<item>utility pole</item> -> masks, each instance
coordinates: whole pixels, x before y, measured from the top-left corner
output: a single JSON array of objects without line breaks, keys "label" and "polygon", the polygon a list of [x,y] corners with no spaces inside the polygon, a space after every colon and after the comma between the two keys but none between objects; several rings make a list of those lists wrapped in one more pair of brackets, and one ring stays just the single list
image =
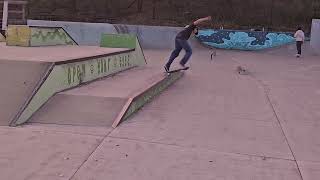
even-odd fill
[{"label": "utility pole", "polygon": [[138,0],[137,7],[138,13],[141,13],[142,12],[143,4],[143,0]]},{"label": "utility pole", "polygon": [[3,12],[2,25],[2,29],[4,32],[7,28],[8,18],[8,0],[4,0],[3,5]]}]

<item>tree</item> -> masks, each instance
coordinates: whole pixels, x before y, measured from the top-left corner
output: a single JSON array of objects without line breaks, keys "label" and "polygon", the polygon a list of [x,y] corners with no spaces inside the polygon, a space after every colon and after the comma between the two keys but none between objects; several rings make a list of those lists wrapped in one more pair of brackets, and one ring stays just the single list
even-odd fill
[{"label": "tree", "polygon": [[312,4],[313,12],[313,18],[320,18],[320,1],[318,0],[313,0]]},{"label": "tree", "polygon": [[273,12],[274,4],[274,0],[271,0],[270,9],[270,27],[274,26],[273,25]]},{"label": "tree", "polygon": [[153,17],[152,15],[153,19],[156,19],[156,12],[157,0],[153,0]]},{"label": "tree", "polygon": [[142,12],[143,4],[144,1],[142,0],[138,0],[137,5],[137,9],[138,13],[141,13]]}]

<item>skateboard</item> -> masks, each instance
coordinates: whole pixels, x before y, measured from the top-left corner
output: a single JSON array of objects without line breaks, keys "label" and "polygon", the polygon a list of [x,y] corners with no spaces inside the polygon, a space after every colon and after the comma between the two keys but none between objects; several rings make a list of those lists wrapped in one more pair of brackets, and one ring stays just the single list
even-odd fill
[{"label": "skateboard", "polygon": [[186,68],[181,68],[174,70],[172,70],[165,73],[168,73],[169,74],[181,71],[187,70],[190,68],[188,67],[184,67]]}]

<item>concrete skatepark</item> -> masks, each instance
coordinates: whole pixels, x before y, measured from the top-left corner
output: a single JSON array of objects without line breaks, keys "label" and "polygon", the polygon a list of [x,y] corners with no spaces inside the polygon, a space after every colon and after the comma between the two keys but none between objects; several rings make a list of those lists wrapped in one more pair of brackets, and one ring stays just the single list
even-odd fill
[{"label": "concrete skatepark", "polygon": [[[213,179],[310,180],[316,179],[320,176],[319,113],[320,103],[319,78],[319,56],[315,56],[309,42],[304,47],[302,59],[294,59],[295,45],[290,45],[258,52],[252,52],[217,50],[217,56],[210,60],[211,50],[201,46],[193,40],[194,54],[190,62],[191,69],[176,76],[180,80],[169,83],[163,77],[162,67],[169,55],[172,41],[168,40],[175,31],[166,30],[165,38],[155,32],[153,38],[161,38],[152,41],[153,47],[148,47],[147,37],[139,37],[147,64],[139,66],[69,89],[57,93],[33,115],[28,123],[16,127],[0,126],[0,145],[0,173],[3,179],[173,179]],[[20,63],[14,73],[6,66],[2,66],[3,82],[11,75],[13,79],[18,77],[13,75],[21,74],[12,90],[7,86],[1,86],[7,94],[2,96],[1,106],[10,109],[7,103],[12,101],[12,94],[24,87],[17,82],[26,82],[26,86],[35,86],[37,80],[44,68],[27,69],[26,56],[30,62],[40,61],[42,66],[47,66],[46,62],[50,62],[68,56],[73,59],[83,56],[92,56],[106,54],[109,50],[87,46],[96,44],[83,44],[84,46],[67,48],[63,46],[51,47],[41,47],[41,54],[37,47],[2,47],[1,58],[12,63]],[[147,104],[139,111],[124,121],[116,128],[112,128],[113,120],[129,111],[122,111],[134,98],[147,100],[153,96],[153,101]],[[243,76],[238,74],[235,69],[240,65],[247,69],[250,74]],[[25,54],[19,56],[12,53],[17,49]],[[115,114],[106,113],[111,109],[118,109]],[[140,31],[140,36],[146,34],[143,29],[135,28]],[[144,97],[139,98],[139,92],[147,92]],[[112,121],[106,121],[107,116],[111,117]],[[154,89],[161,89],[161,95]],[[14,98],[26,98],[22,95]],[[141,104],[138,100],[134,106]],[[162,82],[158,87],[156,82]],[[72,38],[81,45],[76,38]],[[7,109],[0,112],[9,112]]]}]

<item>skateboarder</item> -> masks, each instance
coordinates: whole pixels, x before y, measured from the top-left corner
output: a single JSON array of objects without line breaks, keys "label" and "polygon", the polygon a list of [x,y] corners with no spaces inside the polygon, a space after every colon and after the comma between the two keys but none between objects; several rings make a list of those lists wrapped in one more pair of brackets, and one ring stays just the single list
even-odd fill
[{"label": "skateboarder", "polygon": [[301,27],[299,27],[294,36],[296,39],[297,52],[296,56],[298,59],[301,55],[302,47],[303,41],[304,43],[305,37],[304,32],[303,32]]},{"label": "skateboarder", "polygon": [[180,63],[179,63],[182,69],[189,69],[185,65],[190,58],[192,54],[192,50],[188,42],[188,40],[193,32],[196,36],[198,34],[198,30],[197,26],[203,22],[212,20],[211,19],[211,16],[207,16],[209,17],[202,18],[195,21],[189,25],[184,28],[183,30],[178,33],[175,39],[175,48],[170,57],[168,61],[164,67],[167,72],[169,72],[170,67],[172,63],[179,55],[182,49],[184,49],[186,52]]}]

